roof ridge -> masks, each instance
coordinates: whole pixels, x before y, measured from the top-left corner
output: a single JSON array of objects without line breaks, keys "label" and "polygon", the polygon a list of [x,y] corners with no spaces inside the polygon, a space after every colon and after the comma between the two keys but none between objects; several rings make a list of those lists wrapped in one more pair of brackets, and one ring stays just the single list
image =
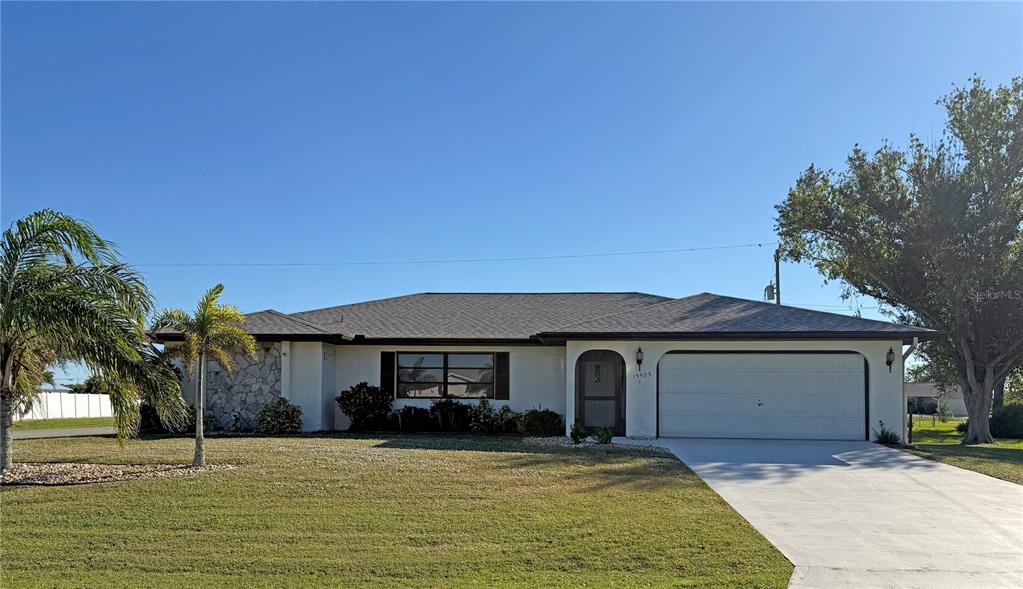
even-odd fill
[{"label": "roof ridge", "polygon": [[268,312],[273,314],[302,324],[320,331],[326,334],[332,333],[320,325],[300,317],[295,317],[289,314],[283,313],[274,309],[268,309],[264,312]]},{"label": "roof ridge", "polygon": [[426,295],[496,295],[500,296],[517,295],[576,295],[599,294],[636,295],[661,298],[667,301],[675,299],[661,295],[636,291],[571,291],[549,292],[472,292],[464,291],[442,292],[425,291],[420,292],[355,302],[314,309],[308,309],[287,314],[286,315],[294,318],[298,315],[320,312],[367,304]]},{"label": "roof ridge", "polygon": [[[671,298],[660,295],[638,291],[524,291],[520,292],[508,291],[428,291],[420,293],[416,293],[416,295],[429,294],[433,295],[440,294],[446,294],[487,295],[552,295],[605,294],[633,294],[663,298]],[[408,296],[416,296],[414,295],[405,295]]]},{"label": "roof ridge", "polygon": [[831,316],[840,316],[864,321],[884,324],[916,329],[921,329],[918,327],[895,322],[857,316],[850,316],[839,313],[784,304],[780,304],[763,301],[707,292],[702,295],[707,295],[739,301],[774,307],[782,307],[795,310],[817,314]]},{"label": "roof ridge", "polygon": [[429,293],[420,292],[381,298],[355,302],[319,308],[302,310],[287,314],[290,317],[294,317],[297,315],[330,310],[345,307],[398,299],[410,297]]},{"label": "roof ridge", "polygon": [[648,309],[652,307],[675,302],[682,300],[705,295],[712,293],[700,293],[700,294],[677,298],[669,298],[666,300],[638,307],[633,309],[629,309],[609,314],[590,318],[585,320],[556,327],[551,330],[545,330],[548,332],[559,330],[599,320]]},{"label": "roof ridge", "polygon": [[774,303],[708,292],[697,294],[652,304],[589,319],[542,332],[538,335],[562,333],[567,333],[570,329],[582,327],[612,318],[630,314],[641,314],[652,308],[664,305],[675,304],[685,300],[698,299],[723,300],[730,304],[731,302],[747,304],[752,303],[761,308],[773,311],[781,310],[788,311],[794,311],[818,317],[833,318],[841,318],[854,321],[858,323],[898,328],[913,331],[934,331],[921,328],[882,320],[851,316],[837,313],[787,305],[778,305]]}]

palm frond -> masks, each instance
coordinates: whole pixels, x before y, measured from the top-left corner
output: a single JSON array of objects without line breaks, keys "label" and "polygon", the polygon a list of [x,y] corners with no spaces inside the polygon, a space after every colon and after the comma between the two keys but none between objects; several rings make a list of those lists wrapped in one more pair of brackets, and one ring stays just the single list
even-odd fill
[{"label": "palm frond", "polygon": [[221,284],[217,284],[206,291],[200,298],[197,305],[194,317],[197,324],[209,325],[213,318],[209,316],[214,312],[217,306],[219,298],[225,287]]},{"label": "palm frond", "polygon": [[210,349],[216,348],[226,350],[237,350],[252,359],[256,359],[256,342],[252,335],[247,332],[243,329],[235,325],[220,325],[215,332],[209,335],[207,342]]},{"label": "palm frond", "polygon": [[150,333],[173,330],[182,333],[190,331],[194,331],[194,323],[191,317],[188,313],[180,309],[165,309],[157,313],[152,322],[150,328]]},{"label": "palm frond", "polygon": [[230,354],[225,349],[217,347],[210,347],[207,351],[210,357],[214,360],[229,374],[234,375],[234,363]]}]

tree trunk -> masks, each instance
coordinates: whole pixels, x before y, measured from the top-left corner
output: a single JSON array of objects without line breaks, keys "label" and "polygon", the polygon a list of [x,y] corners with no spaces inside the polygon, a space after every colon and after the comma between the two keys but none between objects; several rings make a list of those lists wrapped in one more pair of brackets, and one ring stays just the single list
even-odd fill
[{"label": "tree trunk", "polygon": [[205,353],[201,352],[199,356],[199,368],[197,372],[197,377],[195,433],[195,454],[193,462],[193,466],[205,466],[204,429],[205,393],[205,384],[206,362]]},{"label": "tree trunk", "polygon": [[12,428],[13,412],[12,395],[5,392],[0,392],[0,472],[8,470],[13,464]]},{"label": "tree trunk", "polygon": [[986,381],[981,383],[972,383],[965,393],[968,416],[968,430],[963,439],[963,444],[975,444],[990,443],[994,441],[990,431],[990,418],[992,399],[990,383]]},{"label": "tree trunk", "polygon": [[13,358],[7,343],[0,343],[0,472],[7,471],[13,464],[13,447],[12,414],[14,394],[15,394],[13,367]]},{"label": "tree trunk", "polygon": [[1004,406],[1004,397],[1006,382],[1003,378],[994,388],[992,410],[992,412],[999,410]]}]

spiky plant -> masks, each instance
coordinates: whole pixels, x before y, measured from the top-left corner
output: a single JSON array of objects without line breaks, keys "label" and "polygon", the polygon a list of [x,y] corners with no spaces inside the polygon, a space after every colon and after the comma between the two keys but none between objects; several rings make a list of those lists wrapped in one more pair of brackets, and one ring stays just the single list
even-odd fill
[{"label": "spiky plant", "polygon": [[152,305],[151,294],[136,271],[118,260],[115,246],[101,238],[89,224],[53,210],[41,210],[17,221],[4,231],[0,252],[0,438],[0,469],[6,470],[12,465],[12,413],[20,397],[53,359],[81,361],[98,377],[122,384],[110,399],[117,413],[117,432],[120,440],[133,433],[140,397],[148,398],[164,411],[160,416],[170,424],[184,417],[179,384],[171,369],[146,362],[145,351],[152,346],[144,330],[144,319]]},{"label": "spiky plant", "polygon": [[180,309],[166,309],[157,316],[152,327],[152,331],[173,331],[182,334],[182,344],[167,349],[167,354],[179,356],[183,361],[190,376],[196,375],[196,432],[196,444],[193,465],[200,466],[205,465],[204,425],[206,364],[208,358],[215,360],[229,375],[234,373],[233,353],[241,352],[254,359],[256,355],[256,340],[240,326],[245,320],[244,315],[235,307],[218,303],[224,288],[222,284],[218,284],[204,293],[199,301],[193,316]]}]

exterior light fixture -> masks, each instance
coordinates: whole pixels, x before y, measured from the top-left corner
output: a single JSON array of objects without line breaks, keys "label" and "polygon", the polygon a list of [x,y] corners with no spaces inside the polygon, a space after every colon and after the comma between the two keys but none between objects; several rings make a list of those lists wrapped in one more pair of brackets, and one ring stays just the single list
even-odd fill
[{"label": "exterior light fixture", "polygon": [[886,365],[888,366],[890,374],[892,372],[892,368],[894,361],[895,356],[893,348],[890,348],[886,356]]},{"label": "exterior light fixture", "polygon": [[638,368],[641,368],[644,357],[644,354],[640,346],[636,351],[635,357]]}]

